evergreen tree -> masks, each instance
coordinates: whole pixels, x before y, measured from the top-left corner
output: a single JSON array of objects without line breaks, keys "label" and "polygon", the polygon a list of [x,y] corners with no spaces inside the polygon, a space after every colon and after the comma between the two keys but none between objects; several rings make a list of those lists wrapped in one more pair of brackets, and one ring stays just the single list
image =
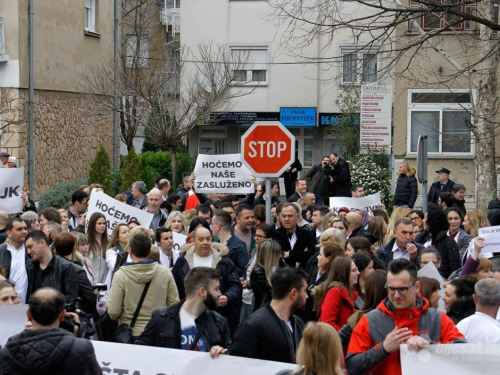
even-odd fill
[{"label": "evergreen tree", "polygon": [[114,194],[111,180],[112,170],[108,153],[102,144],[98,152],[97,152],[94,160],[90,167],[88,183],[91,184],[97,184],[101,185],[105,193],[109,195],[113,195]]},{"label": "evergreen tree", "polygon": [[142,172],[140,166],[141,162],[139,157],[136,153],[133,146],[125,158],[121,171],[122,186],[121,184],[122,191],[129,189],[134,182],[142,180]]}]

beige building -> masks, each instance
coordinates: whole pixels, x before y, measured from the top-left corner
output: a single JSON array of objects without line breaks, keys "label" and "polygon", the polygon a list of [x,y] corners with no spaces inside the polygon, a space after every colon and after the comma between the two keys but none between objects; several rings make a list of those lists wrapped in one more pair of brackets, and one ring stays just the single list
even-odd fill
[{"label": "beige building", "polygon": [[113,115],[96,115],[84,92],[84,76],[94,71],[99,64],[111,64],[113,56],[114,15],[113,1],[95,0],[53,0],[35,1],[34,12],[34,86],[35,92],[34,115],[34,143],[29,145],[27,104],[29,84],[28,0],[0,0],[0,83],[2,99],[1,120],[2,131],[0,141],[0,150],[18,158],[21,166],[25,166],[27,175],[29,147],[34,147],[33,188],[35,200],[45,190],[58,183],[88,176],[88,170],[99,147],[104,144],[112,159],[113,154]]}]

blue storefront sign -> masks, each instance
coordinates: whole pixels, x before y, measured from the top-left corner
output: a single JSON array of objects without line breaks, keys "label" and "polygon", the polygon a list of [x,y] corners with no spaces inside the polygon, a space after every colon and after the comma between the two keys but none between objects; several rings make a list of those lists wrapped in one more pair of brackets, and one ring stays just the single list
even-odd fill
[{"label": "blue storefront sign", "polygon": [[288,126],[293,126],[312,127],[316,126],[317,122],[317,111],[316,107],[306,107],[302,108],[296,107],[280,107],[280,121],[283,125]]}]

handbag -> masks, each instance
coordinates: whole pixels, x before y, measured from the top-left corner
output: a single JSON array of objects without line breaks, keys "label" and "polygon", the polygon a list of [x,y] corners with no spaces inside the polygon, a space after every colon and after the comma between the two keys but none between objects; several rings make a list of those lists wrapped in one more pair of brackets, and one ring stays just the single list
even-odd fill
[{"label": "handbag", "polygon": [[115,337],[115,342],[120,343],[129,344],[133,344],[132,329],[134,326],[139,314],[141,308],[148,290],[151,283],[150,280],[145,286],[139,302],[136,309],[130,325],[123,323],[118,326],[116,330]]}]

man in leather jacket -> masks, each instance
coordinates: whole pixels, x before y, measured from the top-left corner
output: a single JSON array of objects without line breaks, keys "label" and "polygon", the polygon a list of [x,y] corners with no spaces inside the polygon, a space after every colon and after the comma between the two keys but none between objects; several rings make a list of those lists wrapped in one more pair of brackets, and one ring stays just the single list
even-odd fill
[{"label": "man in leather jacket", "polygon": [[151,319],[135,344],[177,349],[192,350],[209,352],[213,358],[221,354],[226,354],[231,343],[228,324],[226,319],[215,311],[218,307],[217,302],[221,294],[219,287],[220,274],[218,270],[207,267],[195,267],[189,271],[184,281],[186,299],[177,304],[154,311]]}]

